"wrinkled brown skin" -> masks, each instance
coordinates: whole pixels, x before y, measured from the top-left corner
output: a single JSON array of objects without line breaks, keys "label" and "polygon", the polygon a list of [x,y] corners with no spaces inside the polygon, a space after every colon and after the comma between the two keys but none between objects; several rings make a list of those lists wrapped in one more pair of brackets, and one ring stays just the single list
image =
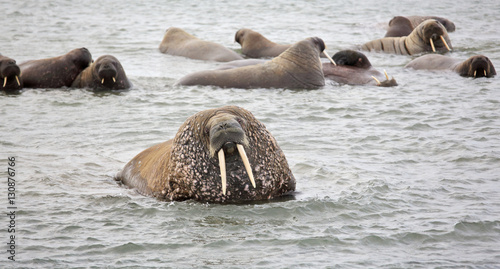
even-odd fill
[{"label": "wrinkled brown skin", "polygon": [[[387,80],[386,76],[375,69],[371,64],[367,57],[361,52],[350,50],[344,50],[338,52],[331,57],[337,65],[333,65],[332,63],[328,62],[323,63],[323,70],[325,78],[335,81],[342,84],[355,85],[373,85],[387,87],[398,85],[395,79]],[[375,77],[382,83],[378,84],[372,77],[373,76]]]},{"label": "wrinkled brown skin", "polygon": [[[0,54],[0,90],[3,90],[7,92],[19,90],[23,88],[23,82],[20,76],[20,69],[15,60],[11,58],[4,56]],[[3,84],[4,85],[5,78],[7,78],[7,82],[4,88]],[[16,75],[19,80],[19,85],[16,79]]]},{"label": "wrinkled brown skin", "polygon": [[[476,77],[486,77],[490,78],[496,75],[496,71],[492,63],[489,58],[483,55],[477,55],[469,57],[466,61],[437,54],[430,54],[421,56],[413,60],[406,65],[405,68],[412,68],[417,70],[421,69],[428,70],[450,70],[455,72],[464,77],[474,77],[474,72],[476,72]],[[486,71],[486,76],[484,75],[484,71]]]},{"label": "wrinkled brown skin", "polygon": [[324,78],[319,54],[324,50],[325,46],[323,40],[316,37],[312,37],[298,42],[277,57],[261,64],[246,66],[223,70],[208,70],[196,72],[188,75],[180,79],[176,85],[209,85],[221,87],[236,88],[279,88],[310,89],[324,86]]},{"label": "wrinkled brown skin", "polygon": [[442,24],[435,20],[431,19],[425,21],[412,31],[410,35],[402,37],[386,37],[368,42],[361,46],[361,50],[381,52],[404,55],[413,55],[428,52],[432,52],[432,48],[429,41],[432,37],[436,51],[437,52],[447,52],[448,50],[440,38],[442,34],[451,50],[452,49],[452,45],[446,30]]},{"label": "wrinkled brown skin", "polygon": [[243,59],[241,55],[230,49],[216,43],[202,40],[192,35],[177,27],[169,27],[167,30],[159,47],[160,52],[171,55],[187,57],[188,58],[200,60],[224,62]]},{"label": "wrinkled brown skin", "polygon": [[[269,132],[249,111],[234,105],[202,111],[188,118],[184,124],[180,126],[175,138],[149,148],[134,157],[115,178],[127,186],[137,189],[142,194],[155,197],[160,200],[173,201],[178,201],[190,199],[206,202],[225,203],[238,203],[249,201],[269,200],[285,195],[295,190],[295,179],[289,167],[286,159],[273,136]],[[252,186],[242,162],[238,154],[226,156],[227,182],[227,193],[223,195],[218,156],[212,152],[219,151],[214,144],[220,145],[231,141],[222,135],[221,141],[214,141],[211,132],[229,122],[237,122],[246,139],[245,149],[255,178],[256,188]]]},{"label": "wrinkled brown skin", "polygon": [[79,48],[71,51],[66,54],[56,57],[44,59],[27,61],[19,65],[21,72],[21,77],[23,80],[25,88],[53,88],[70,87],[75,79],[85,68],[89,66],[92,61],[92,57],[89,51],[85,48]]},{"label": "wrinkled brown skin", "polygon": [[446,28],[447,32],[454,32],[456,28],[454,23],[446,18],[434,16],[407,16],[407,18],[411,21],[413,28],[415,28],[420,24],[425,21],[429,19],[434,19],[438,21]]},{"label": "wrinkled brown skin", "polygon": [[[74,81],[71,86],[75,88],[89,88],[99,90],[117,90],[130,88],[132,85],[127,77],[125,72],[121,64],[116,57],[109,55],[105,55],[100,57],[92,64],[80,73]],[[114,76],[116,82],[112,80]]]},{"label": "wrinkled brown skin", "polygon": [[269,40],[261,34],[257,32],[250,29],[242,28],[236,32],[235,37],[235,41],[241,45],[241,53],[250,58],[270,58],[277,57],[291,46],[290,44],[278,44]]},{"label": "wrinkled brown skin", "polygon": [[446,28],[447,32],[451,32],[455,31],[455,27],[454,23],[445,18],[433,16],[410,16],[406,17],[402,16],[396,16],[388,22],[389,27],[385,36],[386,37],[397,37],[408,36],[418,25],[426,20],[430,19],[434,19],[438,21]]}]

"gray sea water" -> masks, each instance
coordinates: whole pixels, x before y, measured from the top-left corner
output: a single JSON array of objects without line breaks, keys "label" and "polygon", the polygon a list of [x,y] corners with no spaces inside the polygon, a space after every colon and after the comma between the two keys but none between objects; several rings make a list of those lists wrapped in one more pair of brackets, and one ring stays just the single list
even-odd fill
[{"label": "gray sea water", "polygon": [[[120,60],[135,87],[129,91],[108,93],[69,89],[30,89],[14,95],[0,94],[0,212],[0,267],[5,268],[500,268],[500,78],[480,79],[463,78],[454,73],[406,70],[402,68],[413,57],[373,53],[365,53],[376,69],[385,70],[398,81],[399,86],[391,88],[340,85],[332,82],[318,90],[260,89],[249,90],[174,86],[176,80],[193,71],[214,68],[219,64],[160,54],[158,47],[164,32],[170,26],[179,27],[196,36],[238,50],[233,36],[239,28],[250,28],[279,43],[292,43],[311,36],[322,37],[330,55],[385,35],[383,26],[395,15],[434,15],[446,17],[456,23],[456,31],[449,34],[454,50],[448,55],[463,59],[476,54],[485,54],[500,70],[500,1],[429,1],[199,1],[4,1],[0,2],[1,18],[0,53],[20,62],[61,55],[75,48],[87,47],[95,58],[110,53]],[[186,118],[202,110],[224,105],[238,105],[251,111],[277,139],[297,180],[297,194],[293,200],[241,205],[223,205],[192,202],[160,202],[117,185],[112,178],[128,161],[145,148],[172,138]],[[9,231],[7,170],[9,157],[15,157],[15,233]],[[15,235],[15,261],[10,261],[9,244],[11,235]]]}]

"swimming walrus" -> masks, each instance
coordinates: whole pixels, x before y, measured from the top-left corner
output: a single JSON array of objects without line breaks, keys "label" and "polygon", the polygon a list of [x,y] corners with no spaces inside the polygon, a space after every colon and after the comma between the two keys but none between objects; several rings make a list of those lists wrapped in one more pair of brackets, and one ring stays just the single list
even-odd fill
[{"label": "swimming walrus", "polygon": [[394,78],[389,79],[386,73],[385,76],[373,67],[367,57],[363,53],[352,50],[344,50],[336,53],[332,57],[336,64],[329,63],[323,63],[323,71],[325,78],[330,79],[342,84],[355,85],[372,85],[388,87],[398,85]]},{"label": "swimming walrus", "polygon": [[483,55],[477,55],[470,57],[465,61],[437,54],[430,54],[421,56],[413,60],[406,65],[405,68],[432,70],[450,70],[455,72],[464,77],[485,77],[490,78],[496,75],[496,71],[492,63],[489,58]]},{"label": "swimming walrus", "polygon": [[131,87],[131,85],[121,64],[117,58],[111,55],[105,55],[100,57],[93,63],[79,74],[74,81],[71,86],[77,88],[84,88],[101,89],[110,90],[127,89]]},{"label": "swimming walrus", "polygon": [[261,34],[257,32],[250,29],[242,28],[236,32],[235,37],[235,41],[241,45],[241,52],[246,56],[252,58],[270,58],[279,56],[283,52],[288,49],[292,45],[288,44],[278,44],[269,40]]},{"label": "swimming walrus", "polygon": [[141,194],[155,197],[160,200],[178,201],[190,199],[207,202],[241,202],[273,199],[287,194],[295,190],[295,179],[289,167],[285,156],[274,138],[262,123],[257,120],[250,112],[242,108],[234,106],[220,107],[199,112],[187,119],[181,126],[173,139],[151,147],[138,154],[117,175],[115,179],[130,187],[138,190]]},{"label": "swimming walrus", "polygon": [[0,89],[6,91],[20,90],[23,86],[22,80],[20,78],[20,69],[15,60],[11,58],[4,56],[0,54]]},{"label": "swimming walrus", "polygon": [[405,55],[412,55],[430,51],[437,52],[450,51],[452,48],[451,42],[444,26],[436,20],[430,19],[423,22],[410,33],[410,35],[402,37],[387,37],[370,41],[361,46],[362,50],[382,52]]},{"label": "swimming walrus", "polygon": [[389,21],[388,26],[389,26],[385,35],[385,37],[400,37],[409,35],[419,24],[428,19],[434,19],[438,21],[446,28],[447,32],[451,32],[455,31],[455,27],[454,23],[449,20],[445,18],[433,16],[410,16],[406,17],[402,16],[395,16]]},{"label": "swimming walrus", "polygon": [[75,79],[85,68],[89,66],[92,61],[92,57],[89,51],[85,48],[81,48],[72,50],[66,54],[56,57],[37,60],[31,60],[20,64],[19,66],[21,70],[21,78],[23,81],[25,88],[51,88],[70,87]]},{"label": "swimming walrus", "polygon": [[177,27],[169,27],[166,31],[163,39],[159,47],[160,52],[167,54],[201,60],[222,62],[243,59],[241,55],[230,49],[216,43],[202,40],[192,35]]},{"label": "swimming walrus", "polygon": [[324,86],[324,79],[321,62],[319,56],[325,47],[323,40],[317,37],[311,37],[296,43],[277,57],[271,60],[260,64],[222,70],[208,70],[196,72],[188,75],[180,79],[177,83],[179,85],[210,85],[222,87],[247,88],[294,88],[309,89]]}]

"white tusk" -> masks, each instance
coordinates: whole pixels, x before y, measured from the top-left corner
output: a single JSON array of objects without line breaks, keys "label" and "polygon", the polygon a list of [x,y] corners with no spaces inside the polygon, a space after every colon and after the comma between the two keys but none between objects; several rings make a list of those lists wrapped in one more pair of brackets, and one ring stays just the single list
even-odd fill
[{"label": "white tusk", "polygon": [[376,77],[372,76],[373,79],[377,82],[377,86],[381,85],[381,83]]},{"label": "white tusk", "polygon": [[7,77],[4,77],[4,81],[3,86],[5,88],[7,81]]},{"label": "white tusk", "polygon": [[434,44],[432,38],[430,38],[430,42],[433,52],[436,52]]},{"label": "white tusk", "polygon": [[226,170],[225,161],[224,150],[222,149],[218,152],[220,171],[222,183],[222,191],[225,196],[226,193]]},{"label": "white tusk", "polygon": [[104,78],[102,78],[101,83],[102,85],[104,82]]},{"label": "white tusk", "polygon": [[452,51],[451,50],[448,45],[443,36],[441,35],[440,37],[442,41],[448,50],[448,51]]},{"label": "white tusk", "polygon": [[15,76],[16,80],[17,80],[18,86],[21,86],[18,76]]},{"label": "white tusk", "polygon": [[476,76],[477,70],[475,70],[474,73],[474,79]]},{"label": "white tusk", "polygon": [[333,65],[336,65],[335,61],[330,57],[326,51],[323,51],[323,53],[330,61]]},{"label": "white tusk", "polygon": [[387,80],[389,80],[389,77],[385,69],[384,72],[384,73]]},{"label": "white tusk", "polygon": [[116,81],[115,77],[112,77],[114,83],[115,81],[116,83]]},{"label": "white tusk", "polygon": [[251,166],[248,159],[245,151],[243,145],[239,144],[237,144],[237,147],[240,155],[244,164],[246,170],[251,182],[253,187],[255,188],[256,186],[252,171]]},{"label": "white tusk", "polygon": [[484,71],[484,76],[487,77],[487,73],[486,70],[482,70]]}]

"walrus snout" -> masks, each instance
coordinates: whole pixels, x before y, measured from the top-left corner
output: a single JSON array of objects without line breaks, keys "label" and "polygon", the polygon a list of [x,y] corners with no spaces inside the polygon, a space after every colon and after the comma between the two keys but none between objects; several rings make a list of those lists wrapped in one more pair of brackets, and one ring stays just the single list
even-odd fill
[{"label": "walrus snout", "polygon": [[478,56],[474,57],[470,66],[468,74],[466,74],[466,76],[470,76],[475,78],[478,77],[485,77],[489,78],[494,76],[496,75],[496,71],[493,66],[490,60],[485,56],[480,55],[482,56]]},{"label": "walrus snout", "polygon": [[113,64],[111,63],[105,63],[100,66],[98,73],[99,78],[101,78],[101,84],[104,84],[105,81],[110,81],[112,80],[114,84],[116,81],[117,71]]}]

